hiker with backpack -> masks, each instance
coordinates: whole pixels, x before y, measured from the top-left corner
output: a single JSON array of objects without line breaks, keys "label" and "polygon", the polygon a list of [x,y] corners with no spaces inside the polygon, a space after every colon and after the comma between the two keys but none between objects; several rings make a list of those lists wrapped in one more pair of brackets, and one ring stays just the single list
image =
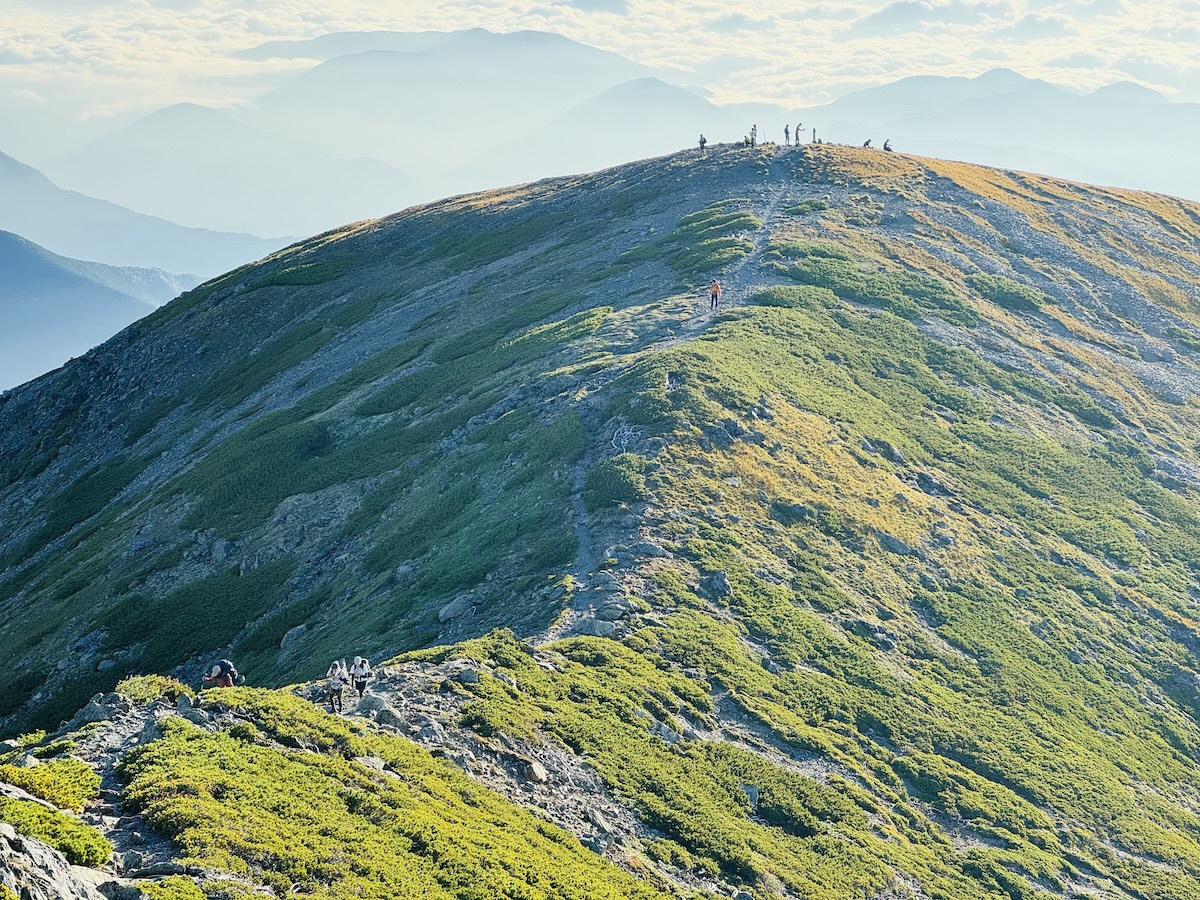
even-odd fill
[{"label": "hiker with backpack", "polygon": [[722,290],[721,286],[718,281],[714,279],[709,286],[710,309],[714,311],[718,309]]},{"label": "hiker with backpack", "polygon": [[791,146],[791,135],[789,126],[785,125],[784,131],[785,141],[785,146]]},{"label": "hiker with backpack", "polygon": [[363,657],[356,656],[353,664],[349,670],[349,675],[352,680],[353,686],[358,695],[358,699],[362,699],[365,693],[368,682],[372,674],[369,660]]},{"label": "hiker with backpack", "polygon": [[343,692],[350,679],[344,660],[335,659],[327,671],[327,688],[330,711],[340,713],[343,709]]},{"label": "hiker with backpack", "polygon": [[213,666],[209,674],[202,677],[202,683],[214,683],[214,687],[233,687],[240,677],[232,662],[227,659],[222,659]]},{"label": "hiker with backpack", "polygon": [[699,148],[702,154],[704,154],[707,143],[707,140],[701,132],[699,139]]}]

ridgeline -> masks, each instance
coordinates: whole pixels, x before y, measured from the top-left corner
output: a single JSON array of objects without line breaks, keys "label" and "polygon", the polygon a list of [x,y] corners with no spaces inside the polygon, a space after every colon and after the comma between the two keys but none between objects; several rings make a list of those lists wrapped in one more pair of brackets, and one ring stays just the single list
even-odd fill
[{"label": "ridgeline", "polygon": [[[0,756],[0,779],[33,796],[0,795],[0,818],[93,866],[115,845],[115,871],[155,899],[241,896],[527,898],[706,896],[1027,900],[1042,897],[1200,898],[1200,586],[1200,206],[1170,198],[866,149],[720,147],[429,205],[316,237],[194,289],[61,370],[0,396],[0,635],[10,659],[0,676],[0,713],[6,734],[38,728]],[[339,719],[315,709],[316,688],[285,688],[320,676],[333,656],[390,658],[368,698]],[[227,655],[256,687],[190,695],[158,674],[189,682]],[[716,276],[726,288],[721,310],[709,314],[703,288]]]}]

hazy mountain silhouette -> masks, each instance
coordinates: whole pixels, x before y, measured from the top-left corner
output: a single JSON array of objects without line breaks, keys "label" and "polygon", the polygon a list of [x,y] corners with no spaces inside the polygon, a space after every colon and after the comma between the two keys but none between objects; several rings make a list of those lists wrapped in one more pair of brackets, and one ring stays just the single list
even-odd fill
[{"label": "hazy mountain silhouette", "polygon": [[427,38],[425,50],[368,50],[330,59],[260,99],[246,113],[248,123],[293,139],[312,140],[336,155],[368,155],[383,159],[403,170],[427,173],[445,172],[477,158],[519,134],[530,131],[617,84],[654,73],[617,55],[571,41],[558,35],[533,32],[494,34],[479,29],[452,34],[437,42]]},{"label": "hazy mountain silhouette", "polygon": [[959,156],[973,162],[1029,168],[1052,175],[1200,197],[1200,179],[1190,162],[1190,147],[1200,130],[1200,103],[1167,103],[1161,94],[1128,82],[1113,84],[1089,94],[1078,94],[1001,68],[973,78],[916,77],[854,93],[826,105],[800,111],[800,115],[813,122],[826,140],[857,144],[871,136],[877,145],[889,137],[897,148],[940,156]]},{"label": "hazy mountain silhouette", "polygon": [[57,254],[122,266],[130,265],[193,273],[203,277],[264,256],[286,244],[285,239],[265,239],[248,234],[228,233],[180,226],[161,218],[137,213],[116,204],[60,188],[35,169],[0,152],[0,228],[17,233]]},{"label": "hazy mountain silhouette", "polygon": [[649,157],[670,152],[704,134],[712,144],[737,140],[751,127],[700,96],[656,78],[643,78],[618,85],[534,130],[511,138],[461,175],[474,187],[568,173],[573,168],[588,171],[615,165],[623,160]]},{"label": "hazy mountain silhouette", "polygon": [[185,103],[162,109],[90,144],[67,159],[61,168],[63,180],[99,196],[176,221],[220,230],[246,230],[261,234],[315,233],[348,221],[379,215],[407,205],[414,196],[414,182],[387,164],[373,159],[340,159],[318,151],[307,143],[263,133],[241,122],[229,111]]},{"label": "hazy mountain silhouette", "polygon": [[0,281],[0,391],[41,375],[110,338],[115,333],[198,282],[195,276],[171,274],[158,269],[116,267],[61,257],[17,235],[0,230],[0,269],[5,275]]}]

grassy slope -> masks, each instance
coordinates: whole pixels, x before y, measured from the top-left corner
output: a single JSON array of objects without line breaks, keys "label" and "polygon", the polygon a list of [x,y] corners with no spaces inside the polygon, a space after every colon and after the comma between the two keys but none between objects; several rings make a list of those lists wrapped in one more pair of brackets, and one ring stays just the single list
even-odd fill
[{"label": "grassy slope", "polygon": [[[66,546],[12,569],[1,587],[22,600],[5,636],[42,646],[31,620],[53,623],[112,593],[122,604],[100,621],[116,654],[129,615],[157,603],[149,635],[112,670],[171,667],[193,651],[230,643],[266,679],[299,671],[273,648],[287,628],[308,622],[303,654],[420,645],[435,637],[437,606],[462,591],[484,612],[463,630],[516,621],[525,632],[552,618],[561,603],[539,586],[568,567],[576,552],[567,514],[572,464],[589,463],[593,534],[627,538],[633,520],[670,555],[618,563],[654,611],[617,642],[578,638],[554,645],[566,662],[557,676],[535,666],[503,636],[463,649],[513,673],[518,690],[486,677],[463,724],[485,732],[560,741],[584,756],[661,838],[647,850],[662,863],[767,893],[850,898],[912,883],[929,897],[1019,897],[1090,890],[1128,897],[1195,898],[1200,850],[1194,578],[1199,507],[1192,480],[1198,211],[1182,203],[967,167],[831,149],[805,155],[722,153],[695,171],[680,162],[509,199],[504,228],[473,237],[473,211],[435,213],[296,253],[244,278],[240,293],[192,297],[195,311],[262,295],[311,318],[262,346],[250,367],[209,382],[161,423],[135,422],[136,442],[70,486],[96,519],[33,519],[9,563],[66,533]],[[712,738],[668,747],[633,712],[721,727],[723,701],[758,723],[783,757],[823,760],[835,774],[823,777]],[[687,341],[662,341],[681,326],[679,291],[717,268],[751,258],[735,275],[739,307]],[[195,467],[139,487],[136,471],[171,434],[188,433]],[[181,542],[193,533],[244,541],[258,565],[239,577]],[[180,542],[131,558],[120,551],[148,518],[169,522]],[[305,364],[353,338],[374,350],[350,366]],[[636,430],[631,456],[605,463],[616,423]],[[764,802],[753,821],[739,782],[761,785]],[[215,592],[238,616],[202,616]],[[334,538],[305,544],[287,518]],[[731,594],[702,587],[724,571]],[[238,349],[240,325],[214,338]],[[187,299],[159,315],[185,320]],[[422,307],[430,283],[445,296]]]}]

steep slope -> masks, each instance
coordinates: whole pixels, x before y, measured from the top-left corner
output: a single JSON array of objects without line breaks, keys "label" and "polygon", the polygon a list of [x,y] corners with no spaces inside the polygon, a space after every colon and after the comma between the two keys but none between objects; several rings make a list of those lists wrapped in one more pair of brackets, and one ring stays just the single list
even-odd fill
[{"label": "steep slope", "polygon": [[63,258],[17,236],[0,230],[0,265],[5,277],[0,283],[0,319],[4,326],[0,334],[0,391],[38,376],[105,341],[115,333],[197,283],[199,278],[147,269],[123,268]]},{"label": "steep slope", "polygon": [[119,266],[134,266],[210,276],[272,252],[285,243],[244,234],[225,233],[185,227],[59,187],[36,170],[0,152],[0,229],[19,234],[57,254]]},{"label": "steep slope", "polygon": [[[332,655],[408,653],[390,664],[353,722],[435,747],[479,780],[581,836],[656,889],[831,898],[1193,897],[1200,873],[1197,547],[1200,209],[1186,202],[938,161],[828,147],[718,148],[436,204],[318,237],[192,291],[60,372],[4,397],[0,409],[0,598],[9,663],[0,686],[8,728],[57,720],[127,673],[173,671],[188,678],[228,654],[255,685],[318,677]],[[74,737],[103,753],[134,744],[148,716],[166,719],[109,785],[193,864],[328,897],[354,896],[361,872],[305,868],[327,854],[333,831],[284,832],[298,809],[318,823],[349,815],[391,829],[399,799],[366,786],[371,765],[409,771],[395,744],[367,763],[339,720],[301,710],[284,693],[213,691],[187,727],[161,706],[92,710],[117,724]],[[419,855],[461,860],[463,845],[406,833]],[[719,274],[727,308],[711,316],[697,290]]]},{"label": "steep slope", "polygon": [[240,123],[233,112],[190,104],[178,104],[153,113],[80,149],[55,169],[61,180],[90,193],[175,221],[219,229],[265,234],[313,233],[339,224],[392,211],[418,200],[413,180],[379,160],[334,158],[304,143],[269,136]]}]

